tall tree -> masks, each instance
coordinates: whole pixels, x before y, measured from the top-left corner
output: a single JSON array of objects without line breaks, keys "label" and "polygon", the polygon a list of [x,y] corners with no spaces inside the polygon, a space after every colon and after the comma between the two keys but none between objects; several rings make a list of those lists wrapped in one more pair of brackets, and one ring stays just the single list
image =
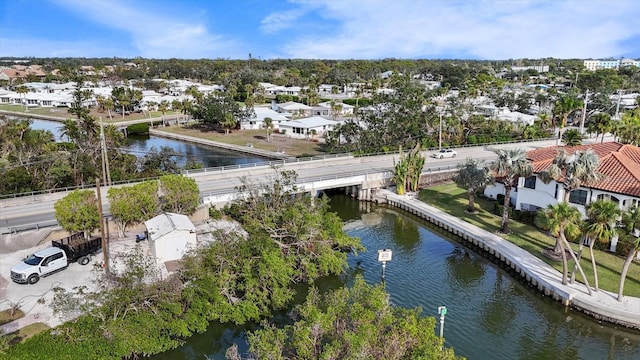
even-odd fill
[{"label": "tall tree", "polygon": [[601,142],[604,142],[604,138],[605,134],[613,130],[613,121],[610,115],[606,113],[599,113],[592,116],[587,124],[587,128],[590,133],[596,133],[596,142],[599,135],[602,135],[602,139]]},{"label": "tall tree", "polygon": [[62,228],[71,233],[82,231],[87,239],[91,232],[100,226],[100,222],[97,199],[93,190],[76,190],[54,203],[55,215],[56,219]]},{"label": "tall tree", "polygon": [[263,127],[266,128],[267,134],[267,142],[270,142],[271,140],[271,131],[273,128],[273,122],[272,118],[269,117],[265,117],[263,123]]},{"label": "tall tree", "polygon": [[29,91],[29,90],[26,86],[22,85],[20,86],[19,86],[14,90],[18,93],[25,108],[25,112],[27,109],[27,102],[25,98],[27,96],[25,96]]},{"label": "tall tree", "polygon": [[558,119],[559,123],[559,129],[558,138],[562,138],[563,130],[567,123],[568,117],[575,112],[583,108],[583,102],[574,96],[572,95],[564,95],[557,99],[555,103],[553,112],[554,116]]},{"label": "tall tree", "polygon": [[467,211],[471,213],[475,212],[475,196],[478,191],[484,188],[488,185],[494,183],[494,178],[488,165],[482,160],[467,158],[464,164],[459,165],[459,171],[455,179],[455,181],[459,186],[467,189],[469,200],[467,208]]},{"label": "tall tree", "polygon": [[188,215],[192,215],[196,210],[200,202],[200,194],[198,186],[195,180],[186,176],[173,174],[160,177],[160,189],[161,193],[160,202],[163,211]]},{"label": "tall tree", "polygon": [[[403,309],[392,305],[382,285],[370,286],[359,275],[351,288],[344,287],[322,295],[314,287],[309,293],[305,302],[297,306],[292,312],[293,323],[280,328],[265,321],[261,329],[248,334],[251,358],[260,359],[440,359],[456,359],[453,350],[445,348],[434,332],[435,319],[431,317],[421,317],[421,308],[411,309]],[[228,359],[241,359],[237,346],[232,346],[226,353]]]},{"label": "tall tree", "polygon": [[[584,236],[589,239],[589,249],[594,275],[594,290],[598,292],[599,288],[597,269],[596,263],[593,251],[594,244],[598,241],[605,243],[609,243],[611,239],[618,235],[616,227],[616,222],[621,213],[617,204],[609,200],[597,200],[587,205],[587,221],[584,230]],[[572,281],[574,277],[572,274]],[[579,250],[580,254],[582,249]]]},{"label": "tall tree", "polygon": [[539,177],[543,182],[548,183],[553,180],[561,184],[564,190],[564,202],[569,202],[571,191],[575,190],[584,184],[587,185],[603,180],[604,176],[597,171],[599,164],[599,159],[596,153],[590,148],[584,151],[579,150],[569,155],[562,147],[558,151],[551,165],[545,170],[539,173]]},{"label": "tall tree", "polygon": [[566,234],[570,233],[573,238],[580,232],[581,215],[578,210],[567,203],[562,202],[555,204],[550,204],[547,208],[539,210],[536,220],[539,226],[550,229],[550,232],[556,236],[558,245],[560,243],[560,251],[563,267],[562,282],[563,286],[568,284],[568,263],[566,253],[568,251],[579,270],[589,294],[591,295],[591,289],[589,285],[588,280],[575,254],[566,238]]},{"label": "tall tree", "polygon": [[159,213],[158,189],[158,185],[157,181],[145,181],[132,186],[120,187],[110,187],[106,196],[109,200],[111,214],[118,227],[121,236],[126,236],[126,231],[128,226],[141,223],[151,218]]},{"label": "tall tree", "polygon": [[533,170],[531,164],[527,158],[524,149],[499,149],[494,151],[498,157],[495,162],[491,165],[491,169],[496,173],[496,176],[501,178],[505,189],[505,196],[503,206],[503,212],[500,232],[505,233],[509,233],[508,224],[509,217],[510,199],[511,190],[516,184],[518,178],[530,176]]},{"label": "tall tree", "polygon": [[622,268],[621,273],[617,299],[621,303],[623,299],[624,285],[628,271],[640,248],[640,238],[638,235],[638,230],[640,230],[640,207],[636,206],[635,205],[622,214],[622,222],[624,231],[623,233],[625,238],[631,242],[631,246]]}]

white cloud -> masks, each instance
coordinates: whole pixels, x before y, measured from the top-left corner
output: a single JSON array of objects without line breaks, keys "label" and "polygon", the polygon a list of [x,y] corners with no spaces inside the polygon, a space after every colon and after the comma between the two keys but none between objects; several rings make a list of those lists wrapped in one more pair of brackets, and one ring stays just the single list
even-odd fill
[{"label": "white cloud", "polygon": [[205,24],[193,14],[187,19],[169,11],[156,8],[136,8],[144,3],[113,0],[59,0],[58,3],[92,21],[127,33],[131,39],[131,44],[136,48],[138,56],[156,58],[167,58],[171,57],[186,58],[212,58],[233,56],[237,45],[236,41],[222,36],[209,33]]},{"label": "white cloud", "polygon": [[264,32],[268,33],[272,33],[280,31],[291,27],[294,25],[294,21],[296,20],[307,12],[305,9],[299,8],[290,10],[272,13],[266,17],[261,21],[260,29]]},{"label": "white cloud", "polygon": [[281,47],[282,56],[297,58],[325,58],[442,57],[451,54],[485,59],[530,58],[554,57],[559,58],[579,58],[619,56],[638,49],[623,46],[624,41],[640,34],[637,19],[640,14],[640,2],[630,1],[589,0],[581,1],[472,1],[358,0],[348,1],[314,0],[306,3],[315,6],[318,15],[340,24],[327,33],[303,33]]},{"label": "white cloud", "polygon": [[117,54],[123,57],[133,57],[137,54],[124,54],[121,48],[117,47],[113,47],[94,41],[57,41],[48,39],[36,38],[22,38],[18,39],[12,38],[0,38],[0,49],[2,49],[2,56],[27,57],[104,57],[106,53]]}]

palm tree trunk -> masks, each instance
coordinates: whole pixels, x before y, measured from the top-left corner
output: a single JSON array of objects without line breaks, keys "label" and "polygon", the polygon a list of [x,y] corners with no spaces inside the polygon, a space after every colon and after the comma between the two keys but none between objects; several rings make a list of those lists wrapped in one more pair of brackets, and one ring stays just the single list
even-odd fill
[{"label": "palm tree trunk", "polygon": [[[585,274],[574,253],[565,237],[563,233],[561,233],[561,239],[563,243],[567,248],[568,249],[570,254],[578,268],[583,279],[589,295],[592,295],[592,292]],[[567,258],[566,257],[563,250],[563,258]],[[565,284],[566,286],[566,283],[562,283]]]},{"label": "palm tree trunk", "polygon": [[[577,269],[577,264],[578,263],[574,264],[569,282],[572,284],[575,282],[575,277]],[[583,251],[584,243],[583,241],[580,241],[578,253],[577,257],[578,261],[580,261],[582,252]]]},{"label": "palm tree trunk", "polygon": [[629,253],[626,259],[621,272],[620,282],[619,287],[617,300],[622,303],[623,297],[623,293],[624,285],[628,270],[633,261],[634,258],[638,250],[639,249],[634,247]]},{"label": "palm tree trunk", "polygon": [[595,260],[593,251],[593,247],[595,242],[595,238],[591,240],[589,248],[591,260],[594,276],[594,291],[598,292],[599,288],[598,275],[597,270],[597,266]]},{"label": "palm tree trunk", "polygon": [[566,255],[564,248],[563,243],[561,240],[561,236],[565,236],[563,234],[564,229],[560,229],[558,237],[556,242],[559,247],[559,250],[562,258],[563,272],[562,278],[562,282],[563,286],[568,284],[567,278],[568,280],[568,267]]},{"label": "palm tree trunk", "polygon": [[505,234],[509,233],[508,232],[509,209],[510,199],[511,186],[505,186],[505,196],[503,204],[503,212],[502,217],[501,230],[500,231]]}]

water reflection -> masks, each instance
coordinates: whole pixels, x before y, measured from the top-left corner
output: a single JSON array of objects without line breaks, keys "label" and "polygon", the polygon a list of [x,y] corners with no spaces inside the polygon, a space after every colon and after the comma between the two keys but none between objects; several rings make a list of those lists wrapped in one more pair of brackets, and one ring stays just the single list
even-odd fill
[{"label": "water reflection", "polygon": [[[351,235],[360,237],[368,250],[348,258],[350,269],[344,276],[324,278],[316,284],[323,290],[350,283],[355,273],[362,274],[368,283],[380,283],[381,265],[377,261],[377,249],[391,248],[394,252],[393,260],[386,265],[386,287],[394,304],[405,307],[422,307],[424,315],[435,316],[437,307],[445,304],[448,309],[445,330],[446,345],[453,347],[458,354],[475,359],[640,359],[640,334],[636,332],[601,324],[576,312],[566,309],[512,278],[508,273],[459,243],[442,237],[429,225],[410,215],[382,207],[360,205],[358,201],[346,196],[332,195],[331,208],[348,221],[344,229]],[[202,359],[206,355],[213,359],[224,359],[224,350],[235,341],[246,352],[246,343],[242,333],[250,327],[239,328],[214,324],[205,336],[199,335],[189,340],[184,348],[157,356],[153,359]]]}]

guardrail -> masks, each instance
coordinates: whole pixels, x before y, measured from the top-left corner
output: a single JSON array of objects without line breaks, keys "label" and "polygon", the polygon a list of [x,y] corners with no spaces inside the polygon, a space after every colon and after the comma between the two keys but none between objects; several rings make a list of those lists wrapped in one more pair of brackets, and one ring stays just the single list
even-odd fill
[{"label": "guardrail", "polygon": [[[346,153],[319,155],[309,157],[274,160],[261,162],[231,165],[198,169],[184,170],[180,173],[186,175],[204,173],[219,172],[265,166],[274,166],[311,161],[344,158],[352,158],[369,157],[399,154],[399,151],[389,151],[387,152],[382,152],[362,154]],[[95,188],[95,184],[85,184],[85,185],[57,188],[28,192],[4,195],[0,195],[0,200],[28,196],[32,196],[52,193]],[[532,142],[556,140],[556,138],[546,138],[544,139],[520,140],[479,144],[470,144],[457,146],[453,148],[462,148],[508,144],[522,143],[524,144]],[[132,179],[113,182],[112,185],[120,185],[158,179],[159,177]],[[438,148],[430,148],[423,151],[431,151],[438,150]]]}]

